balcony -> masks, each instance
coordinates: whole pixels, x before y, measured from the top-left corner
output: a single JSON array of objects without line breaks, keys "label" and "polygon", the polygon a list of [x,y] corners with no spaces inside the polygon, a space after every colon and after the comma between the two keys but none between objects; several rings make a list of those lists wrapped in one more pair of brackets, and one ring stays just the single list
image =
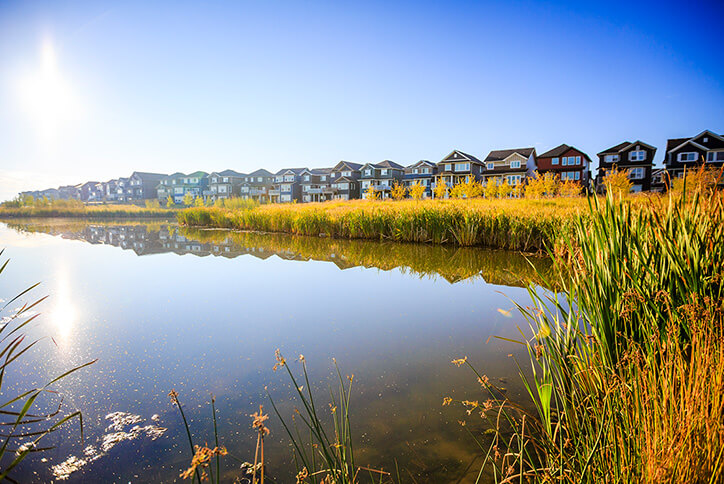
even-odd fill
[{"label": "balcony", "polygon": [[265,195],[267,193],[267,189],[264,187],[260,188],[250,188],[248,193],[253,196]]},{"label": "balcony", "polygon": [[279,196],[281,192],[280,193],[280,189],[270,189],[269,191],[269,195],[272,196]]}]

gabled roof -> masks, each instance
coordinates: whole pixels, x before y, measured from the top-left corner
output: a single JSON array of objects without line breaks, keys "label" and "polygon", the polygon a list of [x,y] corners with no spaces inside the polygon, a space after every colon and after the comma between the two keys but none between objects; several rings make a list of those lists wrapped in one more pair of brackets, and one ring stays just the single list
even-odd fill
[{"label": "gabled roof", "polygon": [[377,166],[375,167],[382,168],[404,169],[405,168],[401,165],[397,163],[390,160],[385,160],[381,162],[374,165]]},{"label": "gabled roof", "polygon": [[501,161],[516,153],[522,156],[527,159],[535,152],[535,148],[515,148],[517,149],[495,150],[490,152],[486,158],[484,162],[495,161]]},{"label": "gabled roof", "polygon": [[363,165],[362,164],[341,160],[333,169],[334,171],[338,171],[342,167],[340,166],[345,166],[353,171],[359,171]]},{"label": "gabled roof", "polygon": [[626,150],[633,146],[637,145],[641,145],[647,148],[655,151],[656,148],[641,141],[637,140],[638,141],[632,142],[626,141],[599,153],[596,155],[617,154]]},{"label": "gabled roof", "polygon": [[558,157],[567,151],[572,149],[577,151],[581,153],[589,162],[591,161],[587,154],[576,148],[572,146],[566,144],[562,144],[542,154],[538,155],[538,158]]},{"label": "gabled roof", "polygon": [[225,176],[242,177],[246,176],[245,174],[229,169],[219,172],[213,172],[209,175]]},{"label": "gabled roof", "polygon": [[263,176],[270,177],[274,176],[272,173],[267,170],[262,168],[250,173],[245,176]]},{"label": "gabled roof", "polygon": [[452,161],[463,161],[467,160],[475,163],[482,164],[484,163],[474,156],[466,153],[459,150],[454,150],[444,158],[441,162]]},{"label": "gabled roof", "polygon": [[187,175],[183,175],[181,176],[196,177],[202,177],[207,176],[207,173],[203,171],[196,171],[192,173],[190,173]]},{"label": "gabled roof", "polygon": [[131,174],[131,178],[135,175],[139,176],[139,177],[151,180],[159,180],[167,176],[166,174],[135,171]]},{"label": "gabled roof", "polygon": [[294,173],[295,175],[299,175],[308,169],[306,168],[286,168],[281,170],[280,170],[274,175],[276,176],[280,176],[286,174],[290,172]]},{"label": "gabled roof", "polygon": [[421,166],[433,167],[437,164],[428,160],[419,160],[419,161],[406,167],[408,169],[415,168]]},{"label": "gabled roof", "polygon": [[335,179],[333,183],[346,182],[352,182],[357,181],[353,179],[345,176],[344,176],[336,179]]}]

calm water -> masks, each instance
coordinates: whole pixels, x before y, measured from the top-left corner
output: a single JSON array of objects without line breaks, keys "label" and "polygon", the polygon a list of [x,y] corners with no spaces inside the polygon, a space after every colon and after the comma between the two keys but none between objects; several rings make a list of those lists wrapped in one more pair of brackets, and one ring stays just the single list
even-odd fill
[{"label": "calm water", "polygon": [[[468,428],[479,431],[482,426],[459,407],[441,407],[442,397],[484,399],[471,372],[451,365],[449,360],[465,355],[514,399],[524,399],[511,354],[520,355],[518,346],[490,336],[519,337],[516,326],[522,323],[509,300],[528,301],[523,282],[533,276],[528,262],[518,253],[219,231],[192,231],[160,223],[96,223],[46,220],[0,223],[0,245],[12,262],[0,277],[0,298],[8,299],[31,284],[42,281],[33,297],[48,296],[31,334],[50,337],[7,376],[19,387],[36,384],[73,366],[98,357],[98,362],[61,383],[65,407],[84,411],[85,441],[79,443],[77,425],[51,438],[57,448],[29,460],[17,477],[20,481],[47,482],[59,477],[71,482],[173,482],[190,461],[179,415],[166,396],[171,389],[178,391],[198,443],[212,442],[209,395],[216,395],[222,441],[234,455],[252,461],[255,440],[249,416],[261,404],[272,414],[265,386],[288,417],[295,406],[286,374],[272,371],[275,349],[280,348],[289,361],[304,353],[319,401],[327,402],[335,357],[344,375],[354,373],[353,414],[359,464],[394,469],[394,458],[413,482],[471,482],[480,468],[475,444],[457,422],[468,419]],[[271,418],[267,454],[270,472],[277,482],[293,482],[289,446],[279,420]],[[234,475],[236,463],[226,458],[226,477]],[[545,271],[545,260],[534,262]]]}]

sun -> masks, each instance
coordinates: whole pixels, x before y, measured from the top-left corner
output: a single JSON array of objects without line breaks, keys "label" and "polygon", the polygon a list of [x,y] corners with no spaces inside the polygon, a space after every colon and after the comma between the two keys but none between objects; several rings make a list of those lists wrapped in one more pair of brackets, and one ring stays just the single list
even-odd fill
[{"label": "sun", "polygon": [[51,40],[45,39],[41,46],[38,65],[28,73],[20,78],[18,84],[18,98],[24,112],[43,138],[55,138],[68,126],[82,117],[83,112],[81,104],[69,82],[65,78],[59,67],[55,46]]}]

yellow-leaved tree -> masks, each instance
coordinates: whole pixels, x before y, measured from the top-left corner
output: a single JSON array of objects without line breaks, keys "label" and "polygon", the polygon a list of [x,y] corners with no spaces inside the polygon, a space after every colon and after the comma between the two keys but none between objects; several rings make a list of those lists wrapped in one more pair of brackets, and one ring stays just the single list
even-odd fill
[{"label": "yellow-leaved tree", "polygon": [[483,188],[480,182],[479,182],[473,177],[469,175],[463,185],[464,187],[464,194],[466,198],[472,198],[481,197],[483,193]]},{"label": "yellow-leaved tree", "polygon": [[170,194],[167,198],[166,203],[166,207],[169,208],[173,207],[175,204],[173,197]]},{"label": "yellow-leaved tree", "polygon": [[194,198],[193,194],[191,192],[187,192],[184,196],[183,199],[183,203],[185,206],[189,206],[193,204]]},{"label": "yellow-leaved tree", "polygon": [[620,197],[624,197],[628,195],[631,189],[632,185],[631,181],[629,180],[627,172],[619,170],[615,164],[612,169],[606,172],[605,176],[603,178],[603,184],[607,193],[611,193],[615,196]]},{"label": "yellow-leaved tree", "polygon": [[683,194],[685,190],[687,194],[691,194],[695,193],[704,194],[712,190],[718,184],[722,182],[722,174],[721,170],[716,170],[712,168],[707,168],[702,164],[698,169],[686,170],[683,177],[673,179],[672,184],[672,193]]},{"label": "yellow-leaved tree", "polygon": [[498,186],[497,192],[497,196],[500,198],[505,198],[509,197],[512,191],[512,186],[508,183],[507,178],[504,178],[502,183]]},{"label": "yellow-leaved tree", "polygon": [[543,181],[544,193],[549,197],[553,197],[557,195],[559,190],[560,182],[560,176],[553,173],[549,172],[544,174]]},{"label": "yellow-leaved tree", "polygon": [[193,205],[196,207],[202,207],[204,206],[204,202],[202,198],[203,197],[197,196],[194,201]]},{"label": "yellow-leaved tree", "polygon": [[545,190],[543,182],[543,178],[540,173],[536,171],[534,177],[528,177],[527,182],[524,189],[524,196],[527,198],[537,199],[542,197]]},{"label": "yellow-leaved tree", "polygon": [[420,181],[415,181],[409,188],[409,195],[415,200],[420,200],[423,198],[425,191],[425,187],[418,182]]},{"label": "yellow-leaved tree", "polygon": [[378,193],[375,189],[375,186],[371,183],[365,191],[367,201],[368,200],[377,200],[378,198]]},{"label": "yellow-leaved tree", "polygon": [[405,198],[407,194],[407,188],[403,185],[396,181],[393,186],[390,192],[390,195],[393,200],[401,200]]},{"label": "yellow-leaved tree", "polygon": [[566,180],[560,184],[559,190],[559,194],[564,197],[573,197],[580,196],[582,192],[582,188],[581,184],[575,181],[571,180]]},{"label": "yellow-leaved tree", "polygon": [[451,198],[457,198],[455,199],[463,198],[465,195],[465,186],[464,182],[461,181],[456,184],[450,189],[450,193],[449,193]]},{"label": "yellow-leaved tree", "polygon": [[485,198],[492,199],[497,197],[498,192],[498,188],[497,179],[492,177],[486,179],[486,184],[483,191]]},{"label": "yellow-leaved tree", "polygon": [[448,187],[445,181],[439,178],[433,190],[434,197],[437,199],[443,199],[447,196],[448,192]]}]

